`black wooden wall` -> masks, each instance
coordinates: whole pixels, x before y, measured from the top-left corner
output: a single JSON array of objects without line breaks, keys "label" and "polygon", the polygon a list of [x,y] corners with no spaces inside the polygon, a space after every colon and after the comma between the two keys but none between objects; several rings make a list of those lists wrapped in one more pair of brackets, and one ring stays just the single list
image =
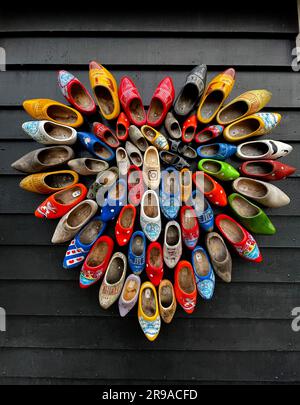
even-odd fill
[{"label": "black wooden wall", "polygon": [[61,263],[65,248],[49,245],[54,223],[39,221],[31,214],[42,197],[22,191],[17,186],[22,177],[10,167],[10,162],[37,146],[21,131],[20,124],[28,118],[21,108],[23,99],[39,97],[53,98],[64,102],[56,84],[56,69],[63,68],[72,71],[88,86],[88,60],[95,59],[111,68],[118,79],[126,72],[136,81],[144,100],[148,103],[154,88],[166,72],[172,75],[177,91],[183,82],[185,75],[197,63],[207,63],[211,76],[229,66],[237,68],[237,81],[232,97],[248,89],[267,88],[274,93],[268,109],[283,114],[282,124],[272,134],[273,138],[291,143],[295,150],[286,160],[297,167],[300,156],[300,73],[292,72],[291,63],[297,28],[296,2],[289,2],[289,8],[273,4],[272,9],[264,10],[260,7],[222,11],[216,7],[198,12],[159,13],[107,13],[100,10],[60,13],[57,9],[30,13],[3,12],[0,17],[0,44],[6,51],[7,71],[0,74],[0,304],[7,312],[7,333],[0,332],[0,383],[36,384],[79,383],[114,383],[185,382],[189,383],[300,382],[300,333],[291,331],[291,309],[300,305],[299,239],[300,223],[300,191],[299,172],[279,185],[292,197],[291,205],[271,212],[272,219],[279,231],[274,237],[258,237],[264,256],[263,265],[255,266],[235,258],[233,282],[229,285],[218,282],[214,299],[208,303],[200,302],[193,316],[187,316],[179,309],[173,324],[163,328],[157,342],[150,344],[138,328],[134,312],[124,320],[119,317],[115,308],[106,312],[100,310],[97,298],[98,286],[87,291],[79,290],[76,272],[62,270]]}]

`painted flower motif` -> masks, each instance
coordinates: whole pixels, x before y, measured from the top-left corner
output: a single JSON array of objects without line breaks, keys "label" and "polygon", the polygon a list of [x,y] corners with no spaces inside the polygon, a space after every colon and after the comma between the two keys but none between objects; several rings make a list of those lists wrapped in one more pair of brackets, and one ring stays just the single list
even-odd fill
[{"label": "painted flower motif", "polygon": [[156,336],[158,333],[160,329],[161,325],[161,320],[159,316],[153,321],[149,321],[140,316],[139,318],[139,322],[144,333],[149,336],[152,337]]},{"label": "painted flower motif", "polygon": [[30,134],[32,136],[36,135],[38,131],[39,127],[39,122],[37,121],[31,121],[23,124],[23,126],[24,130]]}]

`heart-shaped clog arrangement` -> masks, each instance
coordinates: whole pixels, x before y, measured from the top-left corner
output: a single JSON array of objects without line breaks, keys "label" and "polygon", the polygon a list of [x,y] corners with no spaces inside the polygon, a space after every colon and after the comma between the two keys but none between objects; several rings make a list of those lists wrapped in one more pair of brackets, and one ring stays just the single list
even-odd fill
[{"label": "heart-shaped clog arrangement", "polygon": [[[172,321],[178,304],[188,313],[193,313],[198,295],[205,300],[213,298],[215,286],[215,272],[224,282],[231,282],[232,258],[227,246],[244,259],[254,262],[262,262],[262,256],[253,234],[274,234],[276,229],[261,206],[275,208],[287,205],[290,200],[284,192],[269,181],[282,180],[295,172],[295,168],[277,160],[293,151],[292,147],[285,143],[270,139],[247,139],[268,134],[279,124],[281,116],[274,112],[260,112],[272,97],[268,90],[251,90],[224,104],[235,83],[235,71],[231,67],[206,83],[207,69],[205,65],[196,66],[188,75],[184,84],[176,99],[172,78],[167,76],[158,84],[146,112],[139,91],[131,78],[124,76],[118,86],[113,74],[96,62],[91,62],[89,71],[90,83],[104,123],[100,119],[94,99],[80,81],[65,69],[58,73],[58,85],[71,107],[50,99],[24,100],[24,108],[35,121],[24,122],[22,129],[38,143],[46,146],[30,152],[11,165],[16,169],[29,174],[21,181],[20,186],[27,191],[50,195],[35,209],[36,218],[59,219],[52,238],[53,243],[69,243],[63,262],[64,269],[80,268],[79,283],[81,288],[87,288],[101,280],[99,295],[100,307],[107,309],[118,300],[119,313],[123,317],[138,303],[138,319],[145,336],[152,341],[159,335],[162,319],[166,324]],[[239,168],[234,167],[225,160],[234,156],[243,161]],[[72,146],[77,142],[76,151],[81,154],[77,158]],[[114,231],[114,238],[105,234]],[[142,283],[141,277],[149,279]]]}]

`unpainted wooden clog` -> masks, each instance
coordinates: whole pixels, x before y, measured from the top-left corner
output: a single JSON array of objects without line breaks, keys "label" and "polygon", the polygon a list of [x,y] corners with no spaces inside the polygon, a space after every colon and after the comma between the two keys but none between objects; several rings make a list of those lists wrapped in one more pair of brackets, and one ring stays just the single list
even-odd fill
[{"label": "unpainted wooden clog", "polygon": [[282,207],[290,203],[290,198],[280,189],[272,184],[255,179],[244,177],[240,177],[233,182],[233,188],[236,192],[257,202],[265,206],[273,208],[277,208]]},{"label": "unpainted wooden clog", "polygon": [[121,252],[117,252],[113,254],[113,255],[109,263],[99,290],[99,300],[100,306],[104,309],[108,309],[119,297],[123,288],[125,280],[127,268],[127,259],[125,255]]},{"label": "unpainted wooden clog", "polygon": [[109,166],[108,162],[99,159],[89,158],[75,158],[77,159],[72,159],[68,162],[68,166],[73,170],[82,175],[88,176],[89,175],[96,175],[100,172],[106,171],[109,167]]},{"label": "unpainted wooden clog", "polygon": [[159,284],[158,293],[159,309],[160,315],[164,322],[168,324],[171,322],[175,314],[177,306],[177,300],[176,302],[175,292],[172,284],[169,280],[165,279]]},{"label": "unpainted wooden clog", "polygon": [[210,257],[211,262],[215,272],[222,280],[228,283],[231,282],[232,272],[232,260],[231,256],[223,239],[217,232],[209,232],[206,236],[205,240],[207,251]]},{"label": "unpainted wooden clog", "polygon": [[23,172],[30,173],[36,173],[41,171],[55,168],[62,165],[66,163],[70,160],[75,156],[73,149],[68,146],[58,145],[59,146],[54,146],[36,149],[26,154],[10,165],[15,169]]},{"label": "unpainted wooden clog", "polygon": [[85,200],[82,201],[65,214],[60,220],[57,225],[51,241],[55,244],[59,243],[63,243],[72,239],[76,234],[95,214],[98,208],[98,206],[96,202],[92,200]]},{"label": "unpainted wooden clog", "polygon": [[140,151],[135,145],[128,141],[126,141],[125,146],[126,151],[129,158],[133,165],[140,167],[143,165],[143,157]]},{"label": "unpainted wooden clog", "polygon": [[182,133],[180,125],[178,121],[174,116],[172,112],[168,112],[165,119],[165,127],[170,137],[176,140],[181,139]]}]

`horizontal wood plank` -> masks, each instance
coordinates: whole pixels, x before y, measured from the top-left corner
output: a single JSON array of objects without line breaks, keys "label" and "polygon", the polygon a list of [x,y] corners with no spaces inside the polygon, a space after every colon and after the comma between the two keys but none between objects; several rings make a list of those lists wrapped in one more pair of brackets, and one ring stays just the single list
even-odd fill
[{"label": "horizontal wood plank", "polygon": [[[170,351],[166,352],[144,351],[137,352],[81,350],[83,351],[54,349],[49,350],[31,349],[0,349],[1,357],[1,374],[7,377],[49,377],[62,378],[129,379],[142,379],[146,380],[161,379],[166,383],[171,380],[184,381],[216,381],[220,380],[225,381],[256,381],[258,375],[261,381],[274,381],[279,382],[292,381],[299,381],[299,371],[300,352],[293,352],[231,352],[178,352]],[[83,368],[84,364],[89,366]]]},{"label": "horizontal wood plank", "polygon": [[[291,320],[244,320],[202,319],[197,321],[193,319],[176,319],[169,325],[162,324],[159,339],[153,348],[137,329],[137,319],[133,317],[124,319],[89,317],[22,317],[16,316],[7,318],[7,330],[5,334],[0,334],[0,346],[8,348],[33,348],[72,349],[83,350],[87,348],[97,350],[103,349],[110,350],[124,350],[128,351],[143,350],[150,351],[154,350],[165,351],[173,350],[182,351],[265,351],[300,351],[300,342],[297,334],[291,328]],[[137,341],[134,337],[135,334],[139,335]]]},{"label": "horizontal wood plank", "polygon": [[[99,285],[95,285],[87,290],[80,290],[78,281],[37,281],[31,282],[15,280],[16,281],[8,281],[3,280],[0,285],[1,306],[5,308],[8,315],[34,315],[73,316],[84,316],[115,317],[120,318],[116,304],[107,311],[100,308],[98,300]],[[198,303],[193,314],[189,316],[179,307],[175,317],[208,318],[226,318],[235,319],[239,318],[260,319],[289,319],[291,310],[299,305],[300,284],[252,283],[235,283],[227,284],[220,282],[216,284],[216,290],[212,301],[203,301],[198,296]],[[172,272],[166,272],[165,277],[172,280]],[[128,316],[128,318],[137,316],[133,310]],[[253,271],[251,265],[246,271]],[[264,269],[261,264],[261,272]]]},{"label": "horizontal wood plank", "polygon": [[[245,12],[242,4],[226,4],[226,18],[224,18],[224,9],[208,4],[195,5],[192,11],[185,10],[175,11],[161,6],[159,12],[148,9],[146,13],[135,8],[134,13],[126,8],[113,13],[102,6],[100,10],[95,9],[91,10],[85,9],[80,13],[68,8],[68,20],[63,12],[59,13],[55,10],[48,9],[46,13],[38,9],[25,7],[16,14],[15,10],[7,9],[2,11],[0,21],[1,32],[21,33],[26,32],[37,32],[41,35],[44,31],[53,33],[60,32],[82,35],[86,32],[99,34],[109,32],[129,32],[135,35],[139,32],[146,36],[147,32],[156,33],[165,33],[180,34],[187,33],[200,34],[216,32],[241,35],[252,33],[258,35],[269,34],[295,34],[297,30],[297,15],[296,4],[290,7],[284,7],[274,3],[271,8],[255,0],[251,7]],[[65,5],[61,4],[59,9],[63,11]]]},{"label": "horizontal wood plank", "polygon": [[84,38],[52,37],[37,37],[5,38],[1,40],[1,45],[6,51],[7,56],[6,61],[7,66],[42,66],[42,70],[49,65],[61,66],[67,69],[69,64],[73,67],[78,65],[86,66],[90,60],[99,60],[110,66],[118,65],[155,66],[157,70],[161,66],[191,66],[205,62],[209,67],[218,66],[231,66],[276,67],[285,67],[290,69],[292,58],[292,50],[295,46],[294,39],[273,39],[267,38],[263,39],[219,38],[160,38],[158,42],[156,37],[126,37],[122,35],[122,37],[88,37]]},{"label": "horizontal wood plank", "polygon": [[[8,70],[0,75],[0,85],[2,90],[0,94],[0,106],[21,106],[24,99],[39,98],[48,98],[63,102],[65,101],[56,83],[56,70],[44,70],[10,71]],[[277,108],[300,108],[300,81],[297,73],[291,71],[287,72],[269,71],[238,71],[237,73],[235,86],[231,94],[231,98],[236,96],[247,90],[265,88],[273,92],[273,96],[268,107]],[[133,68],[126,70],[113,69],[112,72],[119,81],[123,75],[128,75],[132,77],[139,89],[143,100],[146,105],[150,102],[151,98],[156,87],[163,77],[170,75],[173,79],[176,92],[178,92],[184,82],[186,76],[190,70],[185,68],[178,70],[171,66],[164,70],[146,70]],[[71,70],[89,89],[88,70],[88,65],[85,70]],[[209,71],[208,80],[218,73],[218,71]]]},{"label": "horizontal wood plank", "polygon": [[[16,247],[12,245],[10,246],[0,246],[0,268],[5,269],[13,256],[14,258],[14,267],[13,271],[4,271],[0,272],[0,280],[12,280],[45,281],[72,280],[77,284],[78,278],[78,273],[80,268],[68,271],[62,268],[62,263],[66,250],[66,246],[33,246],[29,248],[26,246],[18,246],[16,256]],[[262,251],[264,261],[262,266],[253,266],[248,262],[234,255],[232,282],[275,283],[300,283],[300,273],[297,269],[297,265],[300,261],[300,249],[263,248]],[[217,280],[218,284],[223,282],[218,278]]]}]

